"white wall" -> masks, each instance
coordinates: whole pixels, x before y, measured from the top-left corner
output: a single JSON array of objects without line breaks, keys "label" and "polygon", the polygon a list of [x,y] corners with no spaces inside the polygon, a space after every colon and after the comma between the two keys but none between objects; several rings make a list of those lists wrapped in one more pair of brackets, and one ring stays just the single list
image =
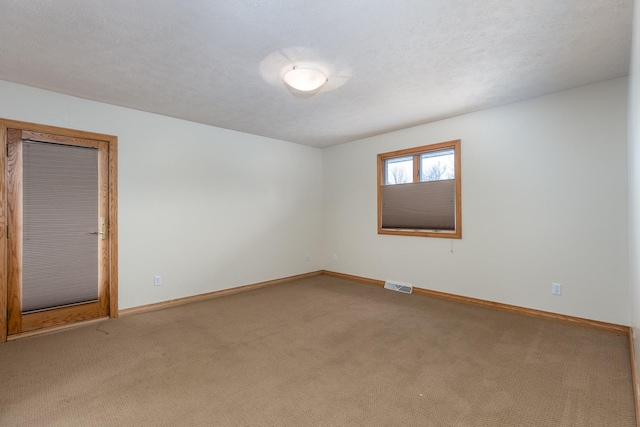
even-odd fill
[{"label": "white wall", "polygon": [[[320,249],[322,228],[321,151],[313,148],[90,101],[33,88],[0,81],[0,117],[114,135],[119,137],[118,173],[119,185],[119,302],[120,309],[314,271],[321,269]],[[154,274],[161,274],[164,282],[160,287],[153,287]],[[306,252],[311,256],[308,262],[304,259]]]},{"label": "white wall", "polygon": [[[622,78],[345,144],[323,150],[324,248],[324,269],[378,279],[394,279],[430,289],[619,324],[629,324],[628,280],[627,105],[627,79]],[[463,239],[459,240],[382,235],[377,234],[376,154],[453,139],[462,139],[462,189]],[[563,284],[563,296],[551,295],[551,282]]]},{"label": "white wall", "polygon": [[637,333],[640,326],[640,202],[640,123],[639,119],[640,113],[640,7],[636,4],[634,8],[632,53],[629,77],[629,114],[628,119],[629,141],[629,218],[630,276],[630,296],[632,315],[631,324],[634,331],[636,360],[640,361],[640,337]]},{"label": "white wall", "polygon": [[[323,269],[368,277],[406,281],[420,287],[621,324],[630,324],[629,274],[631,270],[633,301],[639,302],[637,263],[633,262],[629,271],[627,164],[627,80],[618,79],[321,150],[81,99],[0,81],[0,117],[117,135],[119,139],[120,307],[125,308]],[[463,240],[456,240],[380,235],[376,234],[376,153],[458,138],[462,139]],[[563,297],[551,296],[551,282],[563,283]],[[163,275],[163,286],[153,288],[153,274]],[[634,219],[634,190],[629,191]]]}]

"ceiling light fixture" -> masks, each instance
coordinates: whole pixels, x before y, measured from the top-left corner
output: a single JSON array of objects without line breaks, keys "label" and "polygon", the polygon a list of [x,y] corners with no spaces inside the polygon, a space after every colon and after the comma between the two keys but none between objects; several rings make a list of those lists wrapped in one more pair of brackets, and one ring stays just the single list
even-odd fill
[{"label": "ceiling light fixture", "polygon": [[328,77],[321,71],[316,68],[309,66],[300,66],[294,65],[291,69],[284,74],[284,80],[287,85],[299,91],[308,92],[316,90],[328,82]]}]

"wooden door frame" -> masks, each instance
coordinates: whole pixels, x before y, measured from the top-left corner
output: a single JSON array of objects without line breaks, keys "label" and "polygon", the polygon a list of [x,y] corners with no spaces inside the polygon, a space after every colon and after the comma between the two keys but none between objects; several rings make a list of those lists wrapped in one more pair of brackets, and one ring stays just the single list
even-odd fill
[{"label": "wooden door frame", "polygon": [[109,317],[113,318],[118,317],[118,249],[117,192],[117,137],[115,136],[70,129],[5,119],[0,119],[0,180],[0,343],[7,341],[8,315],[8,264],[7,260],[8,252],[7,228],[8,224],[7,185],[7,129],[16,129],[58,135],[67,138],[76,138],[100,141],[108,143],[108,166],[109,174],[108,183],[109,187],[108,194],[109,229],[107,234],[109,262],[108,270],[109,280]]}]

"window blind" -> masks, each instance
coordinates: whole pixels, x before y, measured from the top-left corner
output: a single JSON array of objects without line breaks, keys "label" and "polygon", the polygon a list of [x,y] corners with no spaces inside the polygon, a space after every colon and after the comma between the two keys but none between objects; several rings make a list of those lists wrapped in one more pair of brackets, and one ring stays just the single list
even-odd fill
[{"label": "window blind", "polygon": [[456,183],[455,179],[382,186],[382,228],[405,229],[450,230],[455,230],[455,199]]},{"label": "window blind", "polygon": [[89,233],[98,231],[98,149],[28,141],[23,141],[23,257],[22,280],[22,312],[26,313],[66,305],[98,300],[98,235]]}]

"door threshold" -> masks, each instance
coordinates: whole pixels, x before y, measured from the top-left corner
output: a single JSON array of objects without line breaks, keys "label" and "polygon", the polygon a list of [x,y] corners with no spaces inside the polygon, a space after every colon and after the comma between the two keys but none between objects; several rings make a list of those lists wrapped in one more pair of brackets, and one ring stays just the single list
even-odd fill
[{"label": "door threshold", "polygon": [[99,318],[84,320],[68,324],[49,327],[25,332],[13,334],[7,336],[7,341],[11,341],[23,338],[52,333],[70,329],[95,323],[98,323],[109,319],[109,316],[105,316]]}]

